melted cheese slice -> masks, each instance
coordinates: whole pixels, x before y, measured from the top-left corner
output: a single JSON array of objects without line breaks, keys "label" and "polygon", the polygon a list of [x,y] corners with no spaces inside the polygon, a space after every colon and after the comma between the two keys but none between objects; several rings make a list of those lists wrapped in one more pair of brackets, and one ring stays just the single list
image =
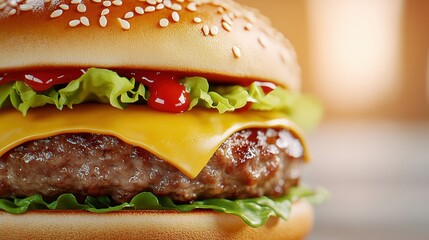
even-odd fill
[{"label": "melted cheese slice", "polygon": [[125,110],[117,109],[105,104],[82,104],[74,107],[74,110],[66,109],[59,111],[51,107],[43,107],[30,110],[27,116],[23,117],[21,113],[13,109],[2,110],[0,120],[0,156],[17,146],[28,141],[40,139],[66,133],[88,133],[109,135],[114,136],[130,144],[144,148],[160,158],[168,162],[177,168],[190,178],[195,178],[208,162],[221,144],[234,133],[240,130],[250,128],[260,128],[277,127],[289,129],[304,143],[297,127],[289,121],[281,113],[259,112],[249,111],[241,113],[229,113],[221,114],[217,112],[204,109],[197,109],[178,115],[151,110],[144,106],[131,105]]}]

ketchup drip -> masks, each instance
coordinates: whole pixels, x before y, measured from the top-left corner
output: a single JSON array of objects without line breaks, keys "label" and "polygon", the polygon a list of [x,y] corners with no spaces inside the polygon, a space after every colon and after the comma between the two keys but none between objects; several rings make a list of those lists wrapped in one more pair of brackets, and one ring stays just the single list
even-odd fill
[{"label": "ketchup drip", "polygon": [[269,82],[254,82],[256,85],[261,87],[265,94],[267,94],[271,92],[272,91],[278,87],[273,83]]},{"label": "ketchup drip", "polygon": [[[148,106],[153,109],[160,111],[175,113],[181,113],[187,111],[190,105],[190,96],[183,85],[178,82],[179,77],[177,74],[151,71],[114,70],[121,76],[130,79],[135,78],[137,82],[141,83],[147,87],[149,92]],[[82,76],[87,71],[83,69],[51,69],[47,70],[29,70],[20,72],[0,73],[0,84],[4,84],[12,82],[24,80],[27,85],[37,92],[43,92],[58,84],[66,84]]]},{"label": "ketchup drip", "polygon": [[60,70],[34,70],[22,72],[15,72],[0,74],[0,84],[3,84],[16,81],[20,81],[24,80],[27,85],[37,92],[45,91],[55,85],[62,84],[66,84],[73,80],[77,79],[85,73],[85,70],[81,69],[62,69]]},{"label": "ketchup drip", "polygon": [[[161,111],[175,113],[181,113],[187,111],[190,105],[190,96],[183,85],[178,82],[181,76],[176,73],[152,71],[139,71],[119,69],[113,69],[118,75],[129,79],[134,78],[136,82],[141,83],[148,88],[149,93],[149,97],[147,101],[149,107],[156,110]],[[24,80],[27,85],[37,92],[45,91],[54,86],[60,84],[66,84],[82,76],[87,71],[83,69],[51,69],[47,70],[29,70],[20,72],[0,73],[0,84],[4,84],[16,81],[20,81]],[[263,89],[264,93],[268,94],[278,86],[269,82],[254,82]],[[250,109],[252,103],[248,102],[240,111],[245,111]]]},{"label": "ketchup drip", "polygon": [[160,72],[137,71],[121,70],[115,71],[121,76],[126,77],[130,79],[135,78],[137,82],[143,83],[149,90],[150,95],[147,101],[149,107],[156,110],[161,111],[175,113],[180,113],[184,112],[188,110],[190,105],[190,96],[183,85],[178,82],[178,77],[176,74]]}]

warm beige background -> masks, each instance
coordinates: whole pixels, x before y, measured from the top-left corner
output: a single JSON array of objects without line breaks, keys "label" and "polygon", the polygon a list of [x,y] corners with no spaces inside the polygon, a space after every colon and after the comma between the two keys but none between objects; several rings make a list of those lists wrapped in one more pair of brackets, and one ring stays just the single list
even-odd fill
[{"label": "warm beige background", "polygon": [[[307,2],[302,0],[270,0],[266,1],[254,0],[238,0],[236,1],[247,5],[252,6],[258,9],[272,20],[273,25],[278,29],[292,42],[298,53],[299,57],[299,61],[303,69],[303,78],[309,80],[309,34],[307,10]],[[304,89],[310,89],[310,81],[304,81],[303,84]]]},{"label": "warm beige background", "polygon": [[308,239],[315,240],[369,239],[373,240],[428,239],[429,231],[429,78],[429,1],[419,0],[238,0],[258,8],[272,19],[274,25],[286,35],[296,47],[303,70],[304,91],[316,94],[326,107],[326,117],[317,130],[308,134],[313,160],[305,169],[304,181],[312,185],[322,185],[329,189],[332,195],[328,202],[316,208],[316,228]]},{"label": "warm beige background", "polygon": [[[327,109],[328,117],[398,118],[405,119],[429,119],[428,73],[429,43],[429,1],[423,0],[310,0],[271,0],[267,1],[251,0],[238,0],[242,2],[255,7],[271,18],[274,25],[288,37],[296,47],[303,72],[303,85],[305,91],[314,93],[322,99]],[[357,38],[351,41],[346,37],[354,33]],[[360,61],[356,61],[356,54],[361,57]],[[383,52],[386,45],[391,47]],[[352,81],[347,86],[347,81]],[[361,54],[355,52],[360,50]],[[348,74],[343,72],[349,70]],[[341,99],[337,99],[337,94]]]}]

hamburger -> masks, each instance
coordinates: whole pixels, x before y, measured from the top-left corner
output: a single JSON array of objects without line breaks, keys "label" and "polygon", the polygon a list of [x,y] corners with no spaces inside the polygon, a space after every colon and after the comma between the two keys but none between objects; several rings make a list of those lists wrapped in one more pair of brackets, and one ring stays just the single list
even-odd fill
[{"label": "hamburger", "polygon": [[300,184],[302,166],[309,158],[301,128],[310,126],[319,113],[313,100],[300,94],[300,72],[295,53],[289,41],[271,26],[268,20],[256,11],[229,0],[174,1],[166,0],[126,1],[77,0],[67,1],[12,1],[0,0],[0,41],[3,45],[0,60],[0,229],[4,238],[126,238],[247,239],[303,239],[312,227],[313,213],[309,200],[321,199],[319,193]]}]

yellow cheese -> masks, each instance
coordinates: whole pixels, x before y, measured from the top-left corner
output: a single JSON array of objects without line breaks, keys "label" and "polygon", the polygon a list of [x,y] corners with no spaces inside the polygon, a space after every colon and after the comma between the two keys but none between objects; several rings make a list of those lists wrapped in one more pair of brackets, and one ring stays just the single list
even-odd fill
[{"label": "yellow cheese", "polygon": [[66,109],[59,111],[51,107],[43,107],[30,110],[27,116],[23,117],[21,113],[13,109],[2,110],[0,120],[0,156],[15,147],[28,141],[35,140],[66,133],[91,133],[115,136],[130,144],[144,148],[173,165],[189,177],[194,179],[204,167],[222,143],[235,132],[246,128],[269,127],[275,127],[288,128],[303,141],[297,127],[289,121],[281,113],[259,112],[250,111],[241,113],[229,113],[221,114],[217,112],[204,109],[194,109],[179,115],[155,111],[143,106],[130,106],[125,110],[116,109],[106,104],[82,104],[74,107],[74,110]]}]

